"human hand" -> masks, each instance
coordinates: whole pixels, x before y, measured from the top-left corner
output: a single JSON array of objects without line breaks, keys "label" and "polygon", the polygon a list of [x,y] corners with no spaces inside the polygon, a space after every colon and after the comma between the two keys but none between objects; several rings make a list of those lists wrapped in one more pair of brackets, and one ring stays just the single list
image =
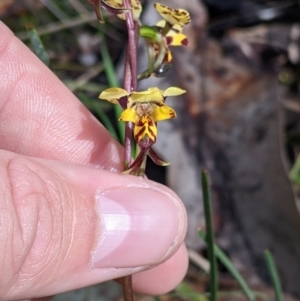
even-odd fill
[{"label": "human hand", "polygon": [[160,294],[173,288],[184,276],[187,266],[187,252],[182,242],[186,231],[186,214],[182,203],[174,193],[164,186],[137,177],[117,174],[122,168],[122,148],[98,122],[80,102],[30,50],[18,40],[4,24],[0,23],[0,178],[0,300],[26,299],[56,294],[146,270],[153,266],[158,267],[133,275],[133,286],[135,291],[147,294]]}]

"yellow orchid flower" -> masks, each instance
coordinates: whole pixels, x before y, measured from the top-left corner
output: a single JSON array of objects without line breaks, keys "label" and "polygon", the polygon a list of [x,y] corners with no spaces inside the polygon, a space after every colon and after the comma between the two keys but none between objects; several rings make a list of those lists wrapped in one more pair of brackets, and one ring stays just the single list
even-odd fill
[{"label": "yellow orchid flower", "polygon": [[186,10],[180,9],[173,9],[158,3],[153,5],[164,19],[160,21],[154,26],[140,26],[140,36],[144,38],[146,42],[148,51],[148,69],[139,75],[137,79],[143,79],[152,75],[157,76],[164,76],[171,66],[170,62],[172,61],[172,54],[169,48],[171,46],[188,46],[188,39],[182,32],[182,27],[190,22],[190,15]]},{"label": "yellow orchid flower", "polygon": [[166,6],[159,3],[155,3],[154,6],[154,7],[157,11],[166,21],[167,22],[173,26],[174,25],[178,25],[183,26],[191,22],[191,19],[189,14],[186,10],[182,9],[172,9]]},{"label": "yellow orchid flower", "polygon": [[138,145],[142,140],[150,138],[149,147],[156,141],[157,131],[156,122],[169,119],[176,117],[176,112],[170,107],[165,104],[165,98],[169,96],[176,96],[185,93],[186,91],[176,87],[171,87],[165,90],[161,90],[155,87],[152,87],[145,91],[128,93],[126,90],[119,88],[110,88],[103,91],[99,96],[100,99],[106,100],[112,103],[118,103],[119,99],[125,96],[128,96],[127,107],[122,113],[118,120],[135,123],[133,134]]}]

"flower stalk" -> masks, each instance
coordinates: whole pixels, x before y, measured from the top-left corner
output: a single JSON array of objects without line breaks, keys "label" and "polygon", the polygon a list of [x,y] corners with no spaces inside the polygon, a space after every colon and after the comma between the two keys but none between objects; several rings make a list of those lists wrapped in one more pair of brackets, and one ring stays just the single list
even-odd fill
[{"label": "flower stalk", "polygon": [[[134,21],[132,12],[131,10],[125,14],[126,23],[128,35],[128,44],[126,52],[126,60],[124,68],[124,80],[123,85],[124,89],[128,92],[135,91],[137,90],[137,45],[138,39],[136,34],[137,32],[136,28],[138,24]],[[131,161],[132,145],[132,140],[133,122],[126,122],[125,129],[124,159],[124,170],[128,169]],[[123,293],[124,301],[133,301],[134,299],[132,288],[132,276],[128,275],[123,277],[122,285],[123,287]],[[124,8],[131,8],[130,0],[123,0]]]}]

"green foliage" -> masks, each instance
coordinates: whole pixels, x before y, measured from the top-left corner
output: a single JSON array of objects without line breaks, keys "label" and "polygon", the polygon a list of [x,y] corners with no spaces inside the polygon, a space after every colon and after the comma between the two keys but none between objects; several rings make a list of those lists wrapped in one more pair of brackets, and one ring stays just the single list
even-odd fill
[{"label": "green foliage", "polygon": [[42,41],[41,40],[35,28],[32,24],[27,24],[26,28],[27,30],[30,41],[33,47],[33,49],[36,54],[41,60],[44,64],[48,66],[50,61],[49,58],[47,51],[46,51]]},{"label": "green foliage", "polygon": [[210,264],[210,283],[211,301],[217,301],[218,283],[218,272],[216,256],[216,252],[214,240],[214,234],[212,216],[211,202],[210,195],[209,182],[207,174],[205,171],[202,171],[201,176],[203,196],[204,209],[206,229],[207,235],[206,233],[206,238],[208,253],[208,257]]},{"label": "green foliage", "polygon": [[[110,87],[114,87],[119,86],[115,70],[106,44],[105,39],[103,34],[101,34],[102,39],[102,43],[100,43],[100,51],[101,53],[105,71],[108,83]],[[123,144],[125,140],[125,123],[121,122],[118,122],[117,124],[120,137],[120,142]],[[117,121],[122,112],[122,109],[120,105],[114,105],[113,107]]]},{"label": "green foliage", "polygon": [[296,160],[290,171],[289,175],[292,182],[300,188],[300,155],[299,155]]},{"label": "green foliage", "polygon": [[[269,299],[266,296],[258,293],[254,293],[250,288],[242,276],[234,266],[230,260],[226,255],[214,242],[212,222],[211,203],[209,188],[209,183],[208,178],[206,172],[202,172],[202,187],[203,193],[204,211],[206,223],[207,233],[199,230],[199,235],[207,244],[208,252],[208,256],[210,264],[210,270],[211,277],[210,284],[210,300],[215,300],[217,292],[216,293],[217,284],[213,282],[212,277],[217,282],[217,278],[215,274],[216,265],[215,262],[217,258],[235,279],[239,285],[242,291],[249,301],[256,301],[256,295],[264,299]],[[273,257],[270,251],[266,250],[264,253],[265,259],[268,269],[275,293],[276,301],[283,301],[283,295],[280,281],[275,262]],[[179,288],[180,292],[184,291],[182,287]],[[186,287],[183,288],[187,291]]]},{"label": "green foliage", "polygon": [[[214,243],[215,254],[217,258],[223,265],[227,270],[235,279],[239,285],[246,297],[247,297],[248,301],[254,301],[255,299],[254,294],[251,290],[242,276],[234,266],[226,254],[215,244]],[[200,230],[199,235],[203,240],[207,242],[207,238],[205,233],[204,232]]]},{"label": "green foliage", "polygon": [[203,195],[204,211],[206,224],[207,234],[200,230],[199,235],[207,244],[208,252],[208,256],[210,264],[210,272],[211,276],[210,279],[211,301],[216,300],[217,296],[217,267],[216,260],[218,259],[227,269],[230,273],[237,281],[248,300],[249,301],[254,301],[255,299],[254,295],[243,278],[225,254],[214,242],[214,237],[212,221],[211,203],[209,183],[207,174],[203,171],[201,175]]},{"label": "green foliage", "polygon": [[103,109],[100,104],[94,101],[95,100],[89,97],[85,94],[84,93],[80,93],[80,97],[82,101],[91,111],[95,112],[96,116],[100,119],[103,124],[108,130],[114,138],[120,141],[120,138],[115,129],[111,121],[108,117],[106,112]]},{"label": "green foliage", "polygon": [[273,286],[275,294],[275,300],[278,301],[283,301],[283,296],[282,292],[281,283],[279,277],[274,259],[270,251],[269,250],[265,250],[264,254],[268,269],[269,273]]}]

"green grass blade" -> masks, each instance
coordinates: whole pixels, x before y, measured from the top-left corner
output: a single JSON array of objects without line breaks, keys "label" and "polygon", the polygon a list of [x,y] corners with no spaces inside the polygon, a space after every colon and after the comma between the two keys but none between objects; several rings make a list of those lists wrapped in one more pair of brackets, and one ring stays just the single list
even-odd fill
[{"label": "green grass blade", "polygon": [[[234,266],[230,260],[224,252],[215,244],[214,246],[215,252],[217,258],[226,268],[231,275],[235,278],[243,292],[249,301],[253,301],[255,300],[255,296],[245,281],[242,276]],[[199,235],[203,240],[207,242],[207,237],[205,233],[203,231],[199,230]]]},{"label": "green grass blade", "polygon": [[110,120],[107,116],[105,112],[96,104],[94,100],[91,99],[83,93],[80,93],[80,98],[81,100],[88,108],[93,109],[98,116],[102,123],[107,129],[115,139],[120,140]]},{"label": "green grass blade", "polygon": [[209,182],[207,174],[204,170],[201,174],[201,179],[203,195],[204,211],[205,217],[205,221],[207,233],[207,241],[208,257],[210,264],[210,281],[211,301],[217,301],[218,283],[218,272],[217,263],[214,245],[214,234],[212,218],[211,202],[210,193]]},{"label": "green grass blade", "polygon": [[[103,61],[105,73],[106,73],[108,83],[110,87],[118,87],[119,85],[114,67],[109,53],[108,50],[105,39],[103,34],[101,34],[102,38],[102,40],[100,44],[100,50]],[[117,122],[118,129],[120,138],[121,139],[121,143],[124,144],[125,138],[125,123],[123,122]],[[116,118],[116,120],[118,120],[123,110],[121,106],[119,105],[114,105],[114,110]]]},{"label": "green grass blade", "polygon": [[273,286],[275,293],[275,297],[276,301],[283,301],[283,297],[280,279],[278,273],[273,256],[269,250],[265,250],[264,253],[265,260],[266,262],[269,273]]},{"label": "green grass blade", "polygon": [[33,49],[37,56],[43,61],[45,65],[49,66],[49,62],[50,62],[48,54],[35,28],[32,24],[27,24],[26,27],[27,33],[31,43],[33,47]]}]

